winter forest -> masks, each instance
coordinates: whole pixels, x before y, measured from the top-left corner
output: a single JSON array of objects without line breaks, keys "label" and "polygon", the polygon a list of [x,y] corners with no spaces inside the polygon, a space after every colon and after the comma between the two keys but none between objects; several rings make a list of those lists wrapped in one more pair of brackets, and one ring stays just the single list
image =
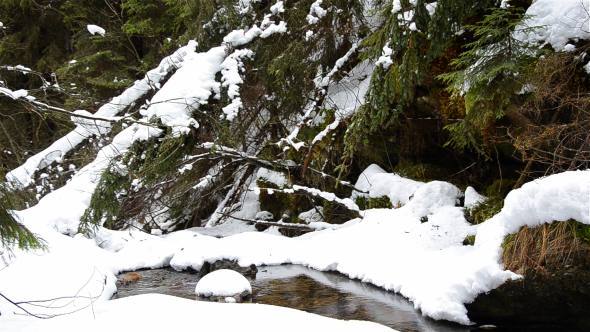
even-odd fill
[{"label": "winter forest", "polygon": [[485,331],[589,331],[590,319],[590,0],[0,0],[0,331],[167,331],[199,329],[213,331]]}]

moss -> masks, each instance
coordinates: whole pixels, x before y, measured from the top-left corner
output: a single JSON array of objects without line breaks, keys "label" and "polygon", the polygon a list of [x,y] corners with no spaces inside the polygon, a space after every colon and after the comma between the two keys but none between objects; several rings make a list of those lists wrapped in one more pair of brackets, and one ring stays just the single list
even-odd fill
[{"label": "moss", "polygon": [[497,196],[501,196],[505,197],[513,188],[516,183],[516,179],[497,179],[492,182],[485,190],[485,194],[489,197]]},{"label": "moss", "polygon": [[389,209],[393,208],[393,205],[390,200],[388,196],[384,195],[379,197],[369,197],[361,196],[357,197],[355,201],[361,210],[372,209],[382,208]]},{"label": "moss", "polygon": [[475,235],[470,235],[466,237],[465,238],[463,241],[463,245],[471,245],[471,246],[475,244]]},{"label": "moss", "polygon": [[575,237],[583,241],[588,244],[590,244],[590,225],[588,225],[580,223],[575,223],[574,227]]},{"label": "moss", "polygon": [[503,198],[499,196],[495,196],[489,198],[484,202],[478,205],[471,209],[466,210],[465,213],[466,219],[472,224],[479,224],[489,219],[498,213],[499,213],[503,206],[504,202]]},{"label": "moss", "polygon": [[341,224],[358,217],[358,213],[356,213],[347,209],[340,204],[330,201],[324,201],[323,206],[323,211],[324,221],[331,224]]},{"label": "moss", "polygon": [[394,168],[394,172],[404,177],[405,177],[420,181],[429,181],[437,179],[442,179],[446,173],[444,169],[439,166],[433,164],[423,163],[413,163],[405,160],[401,160]]}]

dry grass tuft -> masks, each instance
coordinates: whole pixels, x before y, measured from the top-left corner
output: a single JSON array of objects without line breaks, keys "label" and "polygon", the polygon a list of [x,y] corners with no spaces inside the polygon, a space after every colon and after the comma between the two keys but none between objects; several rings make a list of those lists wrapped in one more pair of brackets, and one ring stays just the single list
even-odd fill
[{"label": "dry grass tuft", "polygon": [[506,268],[521,274],[534,273],[548,273],[573,266],[590,266],[590,246],[584,235],[585,230],[578,222],[572,221],[558,222],[533,228],[524,227],[517,233],[508,237],[505,241],[504,246],[503,260]]}]

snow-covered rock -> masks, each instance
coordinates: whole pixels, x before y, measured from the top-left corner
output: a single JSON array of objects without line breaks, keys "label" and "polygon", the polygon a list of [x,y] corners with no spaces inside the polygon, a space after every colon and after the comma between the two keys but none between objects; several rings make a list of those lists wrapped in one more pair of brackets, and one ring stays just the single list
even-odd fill
[{"label": "snow-covered rock", "polygon": [[468,186],[465,191],[464,196],[464,207],[468,209],[471,209],[482,203],[486,201],[487,197],[484,196],[478,193],[473,187],[469,186]]},{"label": "snow-covered rock", "polygon": [[368,192],[368,194],[363,194],[359,192],[354,192],[352,197],[367,196],[373,198],[384,196],[388,197],[394,206],[407,204],[409,202],[410,198],[424,183],[405,178],[393,173],[388,173],[377,165],[373,164],[363,171],[356,182],[355,187],[363,191]]},{"label": "snow-covered rock", "polygon": [[199,280],[196,286],[195,291],[196,295],[204,297],[232,297],[238,295],[247,295],[252,293],[252,289],[248,280],[241,274],[235,271],[227,269],[222,269],[209,273]]}]

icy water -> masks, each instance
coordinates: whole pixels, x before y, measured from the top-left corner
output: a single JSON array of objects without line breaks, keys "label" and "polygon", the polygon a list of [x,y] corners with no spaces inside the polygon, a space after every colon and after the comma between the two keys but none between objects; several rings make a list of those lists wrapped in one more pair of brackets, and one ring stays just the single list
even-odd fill
[{"label": "icy water", "polygon": [[[253,291],[253,302],[288,307],[335,318],[351,320],[366,320],[380,323],[401,331],[439,331],[444,332],[471,331],[475,328],[467,328],[459,325],[442,323],[424,317],[414,309],[412,304],[403,297],[359,281],[353,280],[336,273],[325,273],[294,265],[285,265],[281,266],[260,267],[255,280],[251,280]],[[168,269],[138,271],[144,277],[136,283],[119,286],[117,298],[146,293],[159,293],[195,299],[194,289],[197,281],[197,274],[183,273]]]}]

